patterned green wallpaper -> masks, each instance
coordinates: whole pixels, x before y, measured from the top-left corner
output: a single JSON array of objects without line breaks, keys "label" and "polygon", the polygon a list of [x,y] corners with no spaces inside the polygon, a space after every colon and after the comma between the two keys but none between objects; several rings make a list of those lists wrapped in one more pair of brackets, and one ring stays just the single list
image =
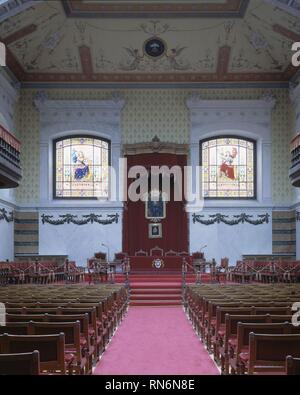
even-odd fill
[{"label": "patterned green wallpaper", "polygon": [[[185,105],[185,100],[192,90],[178,89],[148,89],[137,90],[121,90],[126,102],[122,115],[123,143],[131,143],[149,141],[157,134],[161,140],[172,142],[187,143],[189,139],[189,120],[188,111]],[[23,90],[17,109],[17,116],[19,135],[23,144],[22,150],[23,180],[17,192],[17,198],[20,203],[36,203],[39,199],[39,130],[38,113],[33,104],[37,90]],[[293,192],[288,176],[290,163],[289,142],[293,132],[292,121],[293,115],[290,104],[288,90],[273,90],[277,100],[277,104],[273,112],[273,144],[272,148],[273,154],[273,197],[275,205],[290,204]],[[47,91],[49,99],[91,100],[111,98],[111,91],[107,90],[87,89],[52,89]],[[197,91],[203,99],[260,99],[265,91],[261,89],[208,89]]]}]

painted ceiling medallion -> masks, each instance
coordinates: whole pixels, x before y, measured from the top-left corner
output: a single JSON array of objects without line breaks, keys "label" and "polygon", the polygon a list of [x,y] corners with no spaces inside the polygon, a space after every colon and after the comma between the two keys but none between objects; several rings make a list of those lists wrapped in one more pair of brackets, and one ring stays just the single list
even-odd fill
[{"label": "painted ceiling medallion", "polygon": [[153,37],[149,39],[144,43],[144,51],[147,56],[154,58],[158,58],[164,55],[166,51],[167,47],[164,41],[161,39],[157,37]]}]

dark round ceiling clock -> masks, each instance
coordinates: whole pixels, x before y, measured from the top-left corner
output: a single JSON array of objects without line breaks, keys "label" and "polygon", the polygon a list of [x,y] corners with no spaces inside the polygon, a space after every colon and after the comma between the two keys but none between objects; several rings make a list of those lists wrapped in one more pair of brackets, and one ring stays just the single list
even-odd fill
[{"label": "dark round ceiling clock", "polygon": [[157,58],[163,56],[166,50],[166,45],[162,39],[155,37],[147,40],[144,44],[144,52],[149,56],[153,58]]}]

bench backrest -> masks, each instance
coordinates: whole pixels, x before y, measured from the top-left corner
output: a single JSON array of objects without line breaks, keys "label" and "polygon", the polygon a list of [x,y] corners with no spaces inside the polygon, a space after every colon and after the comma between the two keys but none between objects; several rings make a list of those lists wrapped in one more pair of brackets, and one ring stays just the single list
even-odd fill
[{"label": "bench backrest", "polygon": [[294,358],[291,356],[287,356],[286,361],[286,374],[289,375],[300,375],[300,358]]},{"label": "bench backrest", "polygon": [[0,354],[0,375],[39,375],[40,371],[40,364],[39,351],[35,350],[35,351],[27,353],[7,354]]},{"label": "bench backrest", "polygon": [[271,322],[270,317],[269,315],[236,315],[234,311],[233,315],[232,313],[227,313],[225,319],[226,337],[229,337],[237,334],[237,331],[238,323],[264,323]]},{"label": "bench backrest", "polygon": [[300,334],[281,335],[275,334],[274,335],[258,334],[251,332],[249,339],[249,368],[248,373],[253,374],[257,371],[264,372],[281,371],[285,371],[286,357],[291,354],[299,359],[300,355]]},{"label": "bench backrest", "polygon": [[6,314],[6,321],[7,323],[14,322],[20,322],[39,321],[43,321],[45,318],[45,314]]},{"label": "bench backrest", "polygon": [[61,375],[66,373],[64,357],[65,353],[65,342],[64,333],[52,335],[44,335],[40,336],[36,335],[10,335],[8,334],[0,335],[0,354],[21,353],[26,353],[38,350],[40,355],[40,362],[41,370],[52,371],[60,371]]},{"label": "bench backrest", "polygon": [[237,353],[240,354],[241,350],[249,346],[249,337],[252,332],[260,334],[279,334],[290,333],[291,329],[290,328],[291,324],[289,322],[273,323],[249,323],[243,322],[245,323],[239,322],[237,330]]},{"label": "bench backrest", "polygon": [[70,348],[75,351],[78,362],[81,358],[80,339],[80,321],[72,322],[34,322],[30,321],[28,325],[28,335],[46,335],[64,333],[65,337],[65,344],[66,348]]},{"label": "bench backrest", "polygon": [[89,328],[89,318],[87,313],[83,314],[65,315],[51,315],[45,314],[44,320],[40,320],[42,321],[49,322],[57,322],[55,323],[62,322],[74,322],[79,321],[80,323],[80,332],[85,336],[88,338]]},{"label": "bench backrest", "polygon": [[7,322],[6,325],[2,326],[0,326],[0,335],[7,333],[13,335],[26,335],[27,333],[27,323],[25,322]]}]

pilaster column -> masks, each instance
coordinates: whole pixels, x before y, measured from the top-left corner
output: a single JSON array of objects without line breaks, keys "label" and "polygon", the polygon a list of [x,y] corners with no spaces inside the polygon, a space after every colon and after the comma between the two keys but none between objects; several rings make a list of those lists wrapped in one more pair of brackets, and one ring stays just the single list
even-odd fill
[{"label": "pilaster column", "polygon": [[[294,134],[296,135],[300,133],[300,84],[298,84],[298,86],[291,91],[290,96],[292,102],[295,106],[296,123],[295,128],[295,132]],[[294,197],[295,201],[295,203],[299,205],[299,206],[296,210],[296,245],[297,259],[300,259],[300,188],[294,188],[295,193]]]},{"label": "pilaster column", "polygon": [[300,206],[297,210],[296,208],[296,256],[297,260],[300,260]]}]

